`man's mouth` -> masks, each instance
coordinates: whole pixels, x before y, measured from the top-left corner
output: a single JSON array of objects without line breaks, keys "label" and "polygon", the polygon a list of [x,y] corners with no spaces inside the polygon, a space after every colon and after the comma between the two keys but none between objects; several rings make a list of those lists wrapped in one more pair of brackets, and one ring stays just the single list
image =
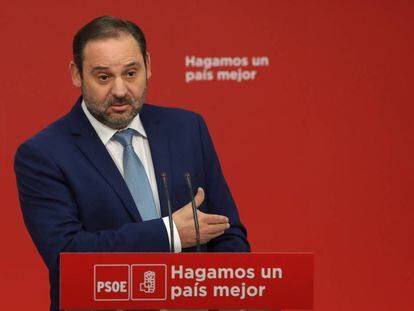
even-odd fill
[{"label": "man's mouth", "polygon": [[127,102],[114,102],[116,103],[112,103],[111,106],[118,106],[129,105],[129,103]]},{"label": "man's mouth", "polygon": [[110,106],[110,109],[115,112],[120,113],[126,111],[130,105],[129,103],[123,102],[121,103],[115,103]]}]

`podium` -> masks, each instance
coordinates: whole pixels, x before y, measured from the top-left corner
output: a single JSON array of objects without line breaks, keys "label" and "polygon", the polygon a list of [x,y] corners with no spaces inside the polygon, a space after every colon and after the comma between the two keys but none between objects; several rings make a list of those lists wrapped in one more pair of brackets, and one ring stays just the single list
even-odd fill
[{"label": "podium", "polygon": [[313,309],[313,254],[309,253],[181,253],[177,254],[167,253],[60,253],[60,310],[69,310],[207,310],[244,310]]}]

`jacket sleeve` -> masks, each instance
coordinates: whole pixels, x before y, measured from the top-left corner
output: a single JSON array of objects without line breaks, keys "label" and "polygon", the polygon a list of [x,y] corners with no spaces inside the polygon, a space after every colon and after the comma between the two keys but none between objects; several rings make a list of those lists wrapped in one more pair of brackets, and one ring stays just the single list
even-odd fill
[{"label": "jacket sleeve", "polygon": [[218,158],[213,143],[206,125],[201,116],[198,116],[199,120],[199,128],[201,140],[201,144],[206,182],[206,201],[208,213],[214,213],[224,215],[228,217],[230,222],[231,227],[222,235],[210,241],[207,245],[208,252],[250,252],[250,246],[247,239],[247,233],[245,228],[239,219],[239,215],[236,206],[222,172]]},{"label": "jacket sleeve", "polygon": [[169,245],[167,233],[162,218],[146,222],[125,224],[115,230],[106,230],[95,232],[89,232],[83,227],[75,197],[68,186],[64,176],[59,167],[47,152],[31,141],[28,141],[20,146],[15,157],[15,170],[22,213],[27,228],[38,250],[49,269],[57,268],[59,261],[59,252],[152,252],[169,251]]}]

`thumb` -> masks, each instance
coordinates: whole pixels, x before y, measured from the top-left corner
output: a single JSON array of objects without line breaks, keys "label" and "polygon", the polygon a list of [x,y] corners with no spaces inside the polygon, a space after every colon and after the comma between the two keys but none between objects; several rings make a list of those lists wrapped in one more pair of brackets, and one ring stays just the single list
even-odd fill
[{"label": "thumb", "polygon": [[205,198],[205,194],[203,189],[200,187],[199,187],[196,194],[194,198],[195,202],[197,208],[202,204]]}]

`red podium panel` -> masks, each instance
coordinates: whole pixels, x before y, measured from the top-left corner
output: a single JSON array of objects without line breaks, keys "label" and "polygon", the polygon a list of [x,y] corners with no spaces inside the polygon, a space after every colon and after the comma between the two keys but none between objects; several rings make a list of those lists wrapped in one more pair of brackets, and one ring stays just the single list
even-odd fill
[{"label": "red podium panel", "polygon": [[313,254],[305,253],[182,253],[178,254],[162,253],[62,253],[60,257],[61,272],[60,279],[60,296],[61,310],[78,309],[205,309],[313,309]]}]

